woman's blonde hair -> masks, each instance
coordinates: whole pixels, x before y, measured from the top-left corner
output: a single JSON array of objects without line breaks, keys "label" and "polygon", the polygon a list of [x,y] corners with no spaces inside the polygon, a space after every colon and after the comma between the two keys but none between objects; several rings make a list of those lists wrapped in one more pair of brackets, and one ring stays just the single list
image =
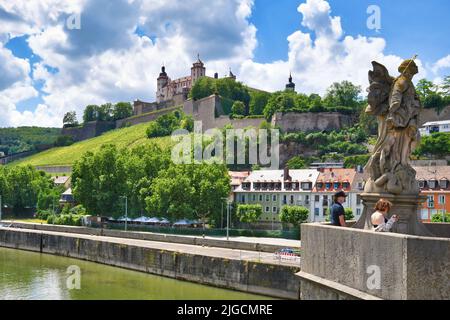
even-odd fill
[{"label": "woman's blonde hair", "polygon": [[380,211],[389,211],[391,208],[392,207],[392,203],[389,201],[384,199],[380,199],[376,204],[375,206],[375,210]]}]

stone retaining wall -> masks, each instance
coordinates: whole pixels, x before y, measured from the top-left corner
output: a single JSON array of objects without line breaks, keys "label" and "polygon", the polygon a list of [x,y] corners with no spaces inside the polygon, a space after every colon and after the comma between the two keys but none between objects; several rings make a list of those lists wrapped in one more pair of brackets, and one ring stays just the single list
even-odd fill
[{"label": "stone retaining wall", "polygon": [[299,299],[299,283],[295,275],[299,268],[240,260],[189,254],[166,250],[162,250],[136,245],[125,244],[108,241],[103,238],[93,239],[70,234],[61,235],[31,230],[0,228],[0,246],[17,249],[27,250],[75,258],[149,273],[213,286],[287,299]]},{"label": "stone retaining wall", "polygon": [[[302,240],[302,252],[300,280],[302,281],[301,290],[301,299],[328,299],[330,292],[337,292],[342,286],[358,292],[360,296],[367,294],[384,299],[429,299],[433,300],[450,299],[450,238],[424,237],[390,233],[377,233],[371,231],[337,227],[321,224],[302,224],[301,228]],[[320,280],[320,285],[316,284],[307,277],[312,276]],[[376,283],[376,273],[380,275],[380,287]],[[308,285],[303,284],[308,281]]]},{"label": "stone retaining wall", "polygon": [[[67,226],[42,224],[22,223],[15,222],[10,225],[15,228],[19,228],[46,231],[73,233],[102,236],[115,237],[141,240],[165,242],[184,244],[215,247],[222,248],[227,248],[240,250],[255,251],[273,253],[285,247],[283,246],[259,243],[255,243],[236,241],[237,240],[228,241],[224,240],[198,237],[163,234],[159,234],[146,232],[125,231],[117,230]],[[300,249],[299,247],[295,249]]]}]

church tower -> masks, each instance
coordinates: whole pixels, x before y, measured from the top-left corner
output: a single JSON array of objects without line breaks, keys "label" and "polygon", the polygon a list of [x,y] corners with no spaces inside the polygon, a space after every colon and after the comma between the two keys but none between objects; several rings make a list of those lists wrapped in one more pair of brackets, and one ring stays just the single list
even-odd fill
[{"label": "church tower", "polygon": [[287,85],[286,83],[286,91],[294,91],[295,93],[295,83],[293,83],[293,81],[292,74],[290,74],[288,81],[289,81]]},{"label": "church tower", "polygon": [[204,64],[200,59],[199,55],[198,54],[198,59],[197,61],[193,63],[193,68],[192,66],[191,71],[192,87],[198,79],[206,75],[206,67],[205,69]]},{"label": "church tower", "polygon": [[169,78],[165,70],[165,66],[162,66],[160,75],[159,76],[157,79],[157,95],[156,93],[157,102],[165,101],[166,95],[164,91],[168,89],[166,88],[169,82]]}]

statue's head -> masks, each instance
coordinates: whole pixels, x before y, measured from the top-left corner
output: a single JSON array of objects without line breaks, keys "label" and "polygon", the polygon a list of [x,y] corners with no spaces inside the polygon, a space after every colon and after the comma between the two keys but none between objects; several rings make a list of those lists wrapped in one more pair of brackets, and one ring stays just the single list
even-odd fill
[{"label": "statue's head", "polygon": [[416,63],[411,59],[407,59],[402,62],[398,69],[399,72],[403,74],[407,74],[414,75],[418,73],[418,67]]}]

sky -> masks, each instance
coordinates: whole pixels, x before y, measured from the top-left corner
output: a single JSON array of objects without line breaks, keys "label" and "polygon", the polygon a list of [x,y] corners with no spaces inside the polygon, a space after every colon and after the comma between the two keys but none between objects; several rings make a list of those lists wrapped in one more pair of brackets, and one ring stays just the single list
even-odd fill
[{"label": "sky", "polygon": [[270,91],[283,89],[291,72],[298,92],[323,94],[333,82],[349,80],[365,89],[368,85],[367,74],[373,59],[385,64],[394,76],[401,61],[417,54],[420,72],[415,79],[426,78],[438,83],[450,72],[450,43],[448,39],[450,2],[446,0],[327,0],[218,0],[212,1],[196,0],[0,0],[0,127],[32,125],[61,127],[63,114],[74,109],[80,119],[85,105],[134,100],[155,101],[156,78],[163,63],[171,79],[189,75],[192,63],[199,53],[211,77],[216,71],[223,77],[231,69],[239,80],[250,86]]}]

